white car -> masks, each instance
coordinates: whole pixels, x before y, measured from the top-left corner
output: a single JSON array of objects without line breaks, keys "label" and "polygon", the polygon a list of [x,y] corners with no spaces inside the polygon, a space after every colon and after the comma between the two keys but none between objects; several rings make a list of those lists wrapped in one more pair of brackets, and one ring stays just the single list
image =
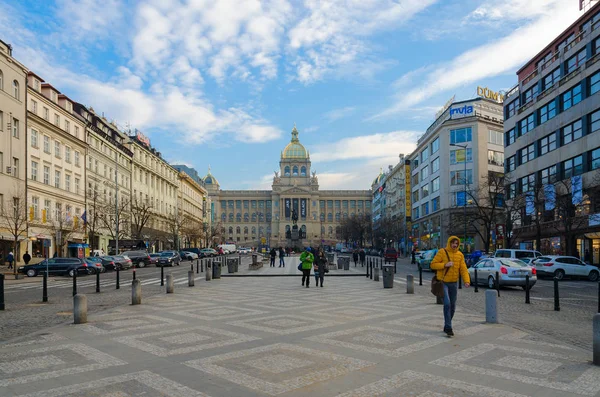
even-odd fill
[{"label": "white car", "polygon": [[600,275],[600,271],[597,267],[586,264],[579,259],[572,256],[564,256],[551,255],[547,256],[543,256],[536,259],[533,262],[539,276],[547,275],[548,276],[552,276],[560,280],[564,279],[565,276],[569,277],[586,278],[591,281],[597,281]]},{"label": "white car", "polygon": [[183,254],[185,255],[181,255],[182,257],[182,259],[190,260],[194,260],[198,259],[198,254],[194,253],[195,252],[184,251]]},{"label": "white car", "polygon": [[239,253],[242,254],[249,254],[251,253],[251,249],[247,247],[240,247],[238,250]]}]

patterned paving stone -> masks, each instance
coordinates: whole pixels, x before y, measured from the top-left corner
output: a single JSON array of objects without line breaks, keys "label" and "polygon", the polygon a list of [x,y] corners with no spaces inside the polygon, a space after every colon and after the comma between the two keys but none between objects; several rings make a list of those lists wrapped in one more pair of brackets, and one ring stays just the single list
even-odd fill
[{"label": "patterned paving stone", "polygon": [[171,330],[123,336],[112,339],[116,342],[162,357],[189,353],[214,348],[222,347],[260,339],[256,337],[232,332],[220,329],[203,326],[196,326],[196,327],[176,329],[176,333]]},{"label": "patterned paving stone", "polygon": [[314,330],[332,326],[339,324],[339,322],[331,320],[321,319],[306,316],[282,314],[278,315],[247,319],[228,322],[229,325],[260,331],[268,332],[282,335],[286,335],[310,330]]},{"label": "patterned paving stone", "polygon": [[349,320],[367,320],[376,318],[397,316],[400,313],[396,310],[391,310],[374,307],[356,307],[349,305],[340,306],[336,305],[336,306],[319,309],[314,309],[310,311],[311,315],[323,315],[329,318],[339,318]]},{"label": "patterned paving stone", "polygon": [[[405,316],[399,319],[384,322],[384,324],[392,325],[395,327],[403,327],[417,329],[421,331],[429,331],[438,334],[443,330],[444,319],[440,309],[440,313],[436,313],[430,312],[421,314]],[[455,316],[452,323],[454,331],[462,335],[466,335],[473,332],[477,332],[482,329],[483,322],[481,318],[476,316],[472,316],[464,313],[460,313]]]},{"label": "patterned paving stone", "polygon": [[24,340],[20,342],[7,344],[3,345],[3,348],[9,348],[26,346],[31,345],[43,345],[55,342],[67,340],[64,336],[54,333],[48,333],[46,334],[42,334],[30,339]]},{"label": "patterned paving stone", "polygon": [[136,396],[153,397],[209,397],[209,396],[156,374],[148,371],[139,372],[115,376],[89,382],[56,388],[39,392],[22,395],[17,397],[132,397]]},{"label": "patterned paving stone", "polygon": [[77,374],[89,371],[94,371],[127,363],[98,350],[82,344],[65,344],[63,345],[21,350],[14,352],[4,353],[0,352],[0,387],[19,384]]},{"label": "patterned paving stone", "polygon": [[274,396],[330,379],[373,365],[374,363],[340,355],[328,353],[289,344],[276,344],[267,346],[233,352],[202,359],[189,361],[184,364],[196,369],[263,393]]},{"label": "patterned paving stone", "polygon": [[437,397],[448,397],[452,396],[471,397],[524,397],[524,395],[496,389],[488,386],[469,383],[457,380],[409,370],[401,373],[366,385],[339,395],[336,397],[361,397],[394,396]]},{"label": "patterned paving stone", "polygon": [[555,353],[487,343],[483,343],[433,361],[431,364],[504,379],[575,394],[593,396],[600,391],[600,368],[591,366],[577,358],[560,353]]},{"label": "patterned paving stone", "polygon": [[248,309],[249,308],[230,306],[216,306],[218,307],[204,308],[193,308],[182,310],[178,310],[171,312],[174,314],[186,317],[208,321],[228,319],[266,314],[267,312],[262,310]]},{"label": "patterned paving stone", "polygon": [[159,316],[143,314],[120,313],[96,317],[87,324],[81,325],[77,328],[83,331],[98,335],[112,334],[160,328],[165,326],[170,327],[179,326],[185,324],[185,322],[171,319],[163,316]]}]

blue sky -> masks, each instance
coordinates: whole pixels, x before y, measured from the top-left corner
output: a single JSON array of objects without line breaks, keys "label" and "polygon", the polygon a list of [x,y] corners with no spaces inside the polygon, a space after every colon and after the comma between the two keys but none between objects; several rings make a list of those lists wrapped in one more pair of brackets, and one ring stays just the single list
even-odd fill
[{"label": "blue sky", "polygon": [[281,151],[289,141],[291,129],[296,122],[301,141],[311,153],[312,167],[318,173],[321,189],[368,189],[379,169],[398,162],[398,154],[411,152],[417,139],[432,122],[435,112],[453,95],[462,100],[475,96],[478,85],[504,91],[516,84],[516,70],[580,15],[577,0],[261,0],[0,0],[0,38],[13,45],[16,58],[72,99],[91,106],[122,126],[142,130],[168,161],[190,165],[204,175],[209,165],[224,189],[270,189],[274,169],[278,170]]}]

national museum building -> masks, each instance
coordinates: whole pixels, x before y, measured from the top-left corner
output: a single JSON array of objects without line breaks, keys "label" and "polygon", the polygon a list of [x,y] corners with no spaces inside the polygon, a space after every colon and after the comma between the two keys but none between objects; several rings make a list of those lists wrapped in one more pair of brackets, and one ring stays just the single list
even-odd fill
[{"label": "national museum building", "polygon": [[289,247],[288,238],[293,227],[292,214],[294,210],[298,217],[297,224],[304,237],[301,242],[305,246],[331,245],[341,240],[339,234],[340,224],[345,218],[371,213],[371,190],[320,190],[316,172],[311,172],[310,152],[299,142],[298,131],[294,125],[291,141],[281,153],[280,166],[273,179],[272,190],[222,190],[216,178],[209,172],[203,179],[211,201],[211,214],[213,225],[220,224],[224,230],[223,240],[240,245],[256,246],[261,245]]}]

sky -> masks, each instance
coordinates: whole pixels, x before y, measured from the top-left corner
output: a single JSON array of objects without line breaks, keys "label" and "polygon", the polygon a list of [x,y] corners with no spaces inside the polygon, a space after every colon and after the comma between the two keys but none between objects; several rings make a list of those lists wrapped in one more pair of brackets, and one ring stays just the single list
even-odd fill
[{"label": "sky", "polygon": [[12,45],[14,57],[71,99],[93,108],[126,129],[142,131],[168,162],[193,166],[204,177],[209,167],[223,189],[270,189],[283,149],[291,139],[291,130],[296,124],[300,140],[310,152],[312,167],[319,177],[320,189],[368,189],[380,170],[398,163],[399,155],[413,152],[417,140],[434,120],[435,113],[455,94],[457,100],[475,98],[477,85],[497,91],[508,90],[517,83],[515,72],[581,15],[576,0],[319,0],[0,0],[0,39]]}]

